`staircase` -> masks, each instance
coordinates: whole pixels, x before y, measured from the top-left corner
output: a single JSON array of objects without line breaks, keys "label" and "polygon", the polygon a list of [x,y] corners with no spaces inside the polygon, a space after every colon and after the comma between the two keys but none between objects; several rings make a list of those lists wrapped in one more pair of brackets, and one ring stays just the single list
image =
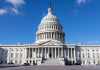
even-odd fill
[{"label": "staircase", "polygon": [[41,62],[41,65],[45,65],[56,66],[54,65],[58,66],[61,65],[59,66],[63,65],[62,66],[64,65],[58,60],[60,59],[54,58],[53,59],[49,59],[45,60],[42,64]]}]

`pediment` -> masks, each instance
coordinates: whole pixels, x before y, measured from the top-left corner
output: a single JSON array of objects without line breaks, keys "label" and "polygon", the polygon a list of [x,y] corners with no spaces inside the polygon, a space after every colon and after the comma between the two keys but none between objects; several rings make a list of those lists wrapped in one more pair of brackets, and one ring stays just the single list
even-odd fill
[{"label": "pediment", "polygon": [[49,40],[51,41],[47,41],[39,44],[40,45],[63,45],[63,43],[57,41]]}]

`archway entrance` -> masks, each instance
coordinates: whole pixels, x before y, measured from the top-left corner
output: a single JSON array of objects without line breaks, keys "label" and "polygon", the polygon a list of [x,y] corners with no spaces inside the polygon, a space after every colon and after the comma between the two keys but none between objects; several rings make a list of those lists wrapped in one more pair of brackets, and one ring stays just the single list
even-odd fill
[{"label": "archway entrance", "polygon": [[53,57],[52,56],[51,52],[49,55],[49,58]]}]

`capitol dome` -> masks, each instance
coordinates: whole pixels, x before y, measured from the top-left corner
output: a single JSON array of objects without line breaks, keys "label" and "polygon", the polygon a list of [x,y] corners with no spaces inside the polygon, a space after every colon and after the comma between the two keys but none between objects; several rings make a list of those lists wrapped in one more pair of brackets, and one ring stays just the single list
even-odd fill
[{"label": "capitol dome", "polygon": [[52,11],[51,4],[48,9],[48,14],[44,17],[43,17],[39,26],[38,27],[38,31],[36,33],[36,43],[39,43],[51,40],[54,40],[59,42],[64,43],[64,37],[65,35],[63,31],[62,32],[62,27],[57,17],[52,14],[53,12]]}]

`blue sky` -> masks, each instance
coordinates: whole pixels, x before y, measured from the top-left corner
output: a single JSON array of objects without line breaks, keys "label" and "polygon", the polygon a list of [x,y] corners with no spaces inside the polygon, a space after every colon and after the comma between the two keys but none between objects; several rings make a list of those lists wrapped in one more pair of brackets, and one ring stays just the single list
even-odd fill
[{"label": "blue sky", "polygon": [[65,32],[66,36],[65,35],[66,43],[76,43],[93,44],[91,43],[99,44],[100,42],[100,0],[0,0],[0,44],[8,44],[25,43],[33,43],[35,40],[35,33],[37,30],[37,28],[40,23],[40,22],[44,15],[48,14],[47,13],[48,6],[51,1],[52,4],[53,14],[57,16],[59,19],[59,20],[63,27],[63,31]]}]

